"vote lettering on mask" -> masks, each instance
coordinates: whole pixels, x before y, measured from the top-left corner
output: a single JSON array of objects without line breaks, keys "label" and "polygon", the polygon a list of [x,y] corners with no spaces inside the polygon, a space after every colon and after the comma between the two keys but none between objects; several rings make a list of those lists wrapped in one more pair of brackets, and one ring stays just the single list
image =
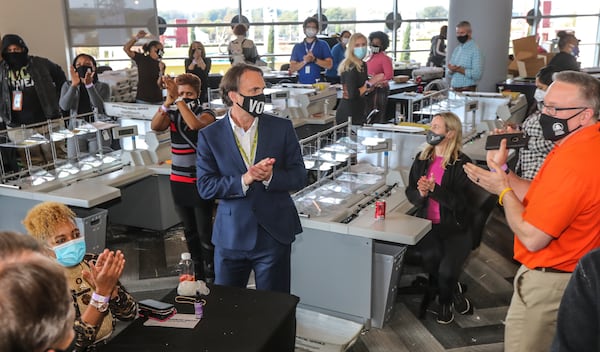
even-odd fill
[{"label": "vote lettering on mask", "polygon": [[263,113],[266,99],[263,93],[253,96],[245,96],[240,94],[244,99],[242,105],[235,103],[251,115],[255,117],[259,116]]}]

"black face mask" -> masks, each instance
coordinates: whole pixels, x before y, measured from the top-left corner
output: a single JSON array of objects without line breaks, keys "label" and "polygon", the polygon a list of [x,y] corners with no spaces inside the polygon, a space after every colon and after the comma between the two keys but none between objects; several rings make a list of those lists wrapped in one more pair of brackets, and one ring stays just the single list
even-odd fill
[{"label": "black face mask", "polygon": [[263,113],[266,99],[264,94],[260,94],[253,96],[245,96],[240,93],[237,93],[244,98],[242,106],[236,102],[236,104],[251,115],[255,117],[259,116]]},{"label": "black face mask", "polygon": [[441,143],[445,137],[445,135],[437,134],[430,130],[427,133],[426,138],[426,142],[431,145],[434,146],[435,146]]},{"label": "black face mask", "polygon": [[462,36],[457,36],[457,40],[462,44],[466,43],[468,39],[468,35],[464,35]]},{"label": "black face mask", "polygon": [[3,57],[6,61],[11,69],[18,69],[27,65],[28,61],[28,54],[24,52],[12,52],[10,53],[5,53],[2,55]]},{"label": "black face mask", "polygon": [[163,57],[164,53],[163,49],[158,49],[156,52],[159,59],[161,59]]},{"label": "black face mask", "polygon": [[586,109],[582,109],[582,110],[578,112],[570,117],[566,119],[561,119],[542,113],[539,120],[540,124],[542,128],[543,135],[546,140],[557,141],[565,137],[574,131],[580,128],[581,125],[571,131],[569,130],[568,123],[569,120],[575,117]]},{"label": "black face mask", "polygon": [[198,98],[183,98],[183,100],[186,104],[192,111],[201,105],[200,99]]},{"label": "black face mask", "polygon": [[90,73],[94,69],[90,66],[80,66],[76,68],[76,70],[78,74],[81,79],[84,79],[86,74],[88,71],[89,69]]}]

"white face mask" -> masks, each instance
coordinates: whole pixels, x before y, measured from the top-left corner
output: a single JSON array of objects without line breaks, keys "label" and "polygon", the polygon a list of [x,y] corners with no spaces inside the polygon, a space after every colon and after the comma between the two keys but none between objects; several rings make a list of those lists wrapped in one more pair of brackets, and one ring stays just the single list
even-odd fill
[{"label": "white face mask", "polygon": [[310,38],[312,38],[316,36],[317,32],[317,30],[312,28],[306,28],[305,31],[305,35]]},{"label": "white face mask", "polygon": [[349,39],[350,38],[343,37],[341,40],[342,44],[346,45],[348,43]]},{"label": "white face mask", "polygon": [[534,98],[537,102],[541,102],[544,100],[546,93],[546,92],[541,89],[537,88],[534,94]]}]

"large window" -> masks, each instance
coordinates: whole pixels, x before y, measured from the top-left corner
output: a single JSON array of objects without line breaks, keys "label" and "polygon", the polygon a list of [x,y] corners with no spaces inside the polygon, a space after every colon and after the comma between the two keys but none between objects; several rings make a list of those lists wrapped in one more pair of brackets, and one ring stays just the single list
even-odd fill
[{"label": "large window", "polygon": [[[218,73],[226,71],[229,66],[227,55],[227,45],[232,38],[232,22],[241,20],[249,24],[248,37],[254,41],[263,60],[273,69],[279,69],[281,65],[288,62],[293,45],[303,38],[301,24],[306,17],[320,14],[323,25],[320,36],[333,36],[345,29],[367,35],[374,31],[383,31],[391,37],[388,53],[395,61],[411,65],[426,64],[431,37],[439,33],[440,27],[447,23],[450,0],[399,1],[395,0],[313,0],[292,2],[267,0],[230,0],[208,1],[170,0],[117,0],[124,4],[154,2],[158,16],[167,22],[159,39],[165,44],[165,61],[168,73],[176,74],[183,71],[183,60],[187,55],[189,43],[197,39],[204,44],[213,64],[211,72]],[[599,31],[600,5],[586,0],[513,0],[513,18],[511,24],[511,40],[537,33],[541,49],[553,50],[557,31],[562,30],[573,31],[580,40],[580,61],[583,67],[599,66]],[[75,52],[86,51],[96,56],[101,64],[108,64],[115,68],[129,67],[131,63],[121,48],[122,44],[81,46],[81,37],[91,37],[96,27],[103,27],[101,22],[81,21],[81,18],[69,16],[69,31]],[[139,30],[139,23],[130,24],[127,16],[122,16],[125,23],[123,27],[128,37]],[[67,7],[84,7],[97,2],[92,0],[65,0]],[[537,1],[539,5],[536,18],[534,10]]]},{"label": "large window", "polygon": [[562,31],[573,32],[580,41],[580,55],[578,59],[584,67],[599,66],[599,43],[600,7],[598,3],[579,0],[542,0],[538,2],[537,13],[535,9],[536,1],[513,1],[513,17],[534,15],[512,20],[511,39],[515,39],[528,34],[537,34],[540,47],[548,51],[556,50],[556,44],[557,32]]}]

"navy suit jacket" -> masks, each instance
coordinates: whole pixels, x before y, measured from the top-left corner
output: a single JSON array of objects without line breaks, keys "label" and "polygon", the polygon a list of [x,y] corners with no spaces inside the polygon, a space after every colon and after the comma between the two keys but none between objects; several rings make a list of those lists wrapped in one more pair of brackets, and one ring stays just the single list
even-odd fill
[{"label": "navy suit jacket", "polygon": [[262,182],[252,182],[245,195],[242,190],[241,177],[247,170],[235,140],[228,112],[224,118],[200,130],[198,136],[197,161],[197,185],[200,196],[205,199],[219,198],[213,233],[213,243],[220,248],[239,250],[251,250],[255,247],[259,225],[263,227],[274,239],[284,244],[291,244],[302,229],[296,208],[289,192],[302,189],[306,184],[307,176],[299,143],[291,122],[288,120],[264,114],[259,117],[257,149],[255,155],[255,163],[267,157],[275,158],[272,178],[267,188]]}]

